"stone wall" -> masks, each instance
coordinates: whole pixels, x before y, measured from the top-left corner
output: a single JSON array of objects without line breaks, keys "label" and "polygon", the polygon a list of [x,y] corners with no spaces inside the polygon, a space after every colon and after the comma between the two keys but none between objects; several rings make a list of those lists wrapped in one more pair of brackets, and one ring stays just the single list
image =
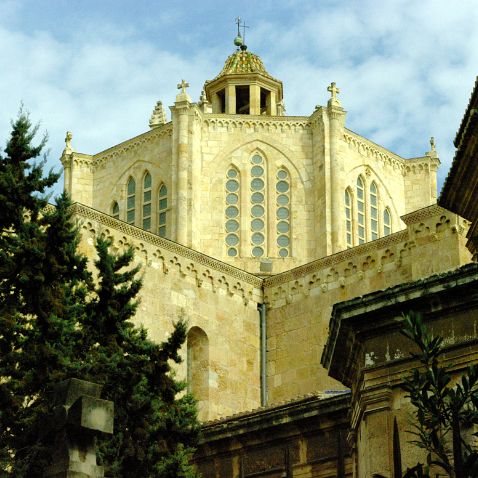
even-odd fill
[{"label": "stone wall", "polygon": [[[404,228],[399,216],[433,203],[436,197],[436,176],[437,158],[427,157],[407,160],[344,128],[346,112],[341,108],[319,108],[309,117],[206,114],[186,96],[172,107],[172,121],[94,155],[65,151],[62,160],[65,170],[65,187],[74,200],[111,215],[113,200],[119,203],[119,219],[126,220],[127,183],[130,177],[136,181],[135,210],[137,227],[142,225],[143,179],[147,170],[152,176],[152,231],[158,231],[158,188],[164,183],[168,188],[167,238],[253,273],[259,273],[259,259],[252,257],[251,228],[251,158],[256,152],[264,158],[266,222],[265,256],[274,260],[273,273],[280,273],[319,258],[346,249],[344,191],[349,187],[355,202],[357,176],[363,177],[365,189],[366,241],[371,239],[369,188],[374,181],[378,188],[378,234],[383,235],[383,209],[388,206],[392,216],[392,232]],[[227,170],[232,164],[240,173],[240,246],[236,257],[227,256],[225,223],[226,195],[225,187]],[[283,167],[290,175],[290,253],[288,257],[279,257],[277,242],[277,209],[276,174]],[[353,206],[353,228],[357,237],[357,210]]]},{"label": "stone wall", "polygon": [[435,205],[401,217],[407,225],[407,229],[377,240],[304,265],[285,273],[266,279],[264,285],[264,300],[267,305],[267,369],[269,402],[273,403],[312,391],[344,388],[329,376],[320,364],[321,353],[328,336],[329,321],[333,304],[371,292],[455,268],[470,261],[471,257],[465,246],[468,222],[458,216]]},{"label": "stone wall", "polygon": [[[121,250],[129,246],[133,247],[136,260],[143,265],[143,287],[140,293],[141,302],[135,319],[146,327],[151,339],[160,342],[167,338],[172,329],[172,323],[180,317],[187,319],[190,329],[200,329],[207,338],[208,349],[209,363],[206,368],[208,388],[207,400],[201,400],[201,419],[229,415],[238,411],[260,406],[259,323],[257,304],[262,301],[261,279],[204,255],[125,223],[82,205],[74,204],[75,218],[79,221],[82,238],[80,248],[92,261],[95,257],[94,242],[98,234],[112,239],[114,249]],[[186,378],[187,348],[186,343],[182,353],[184,360],[178,370],[178,378]]]}]

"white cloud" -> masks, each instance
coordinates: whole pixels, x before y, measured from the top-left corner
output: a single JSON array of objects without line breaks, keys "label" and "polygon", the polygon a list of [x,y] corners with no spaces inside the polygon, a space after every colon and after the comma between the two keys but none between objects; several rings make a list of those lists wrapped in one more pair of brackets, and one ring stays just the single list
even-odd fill
[{"label": "white cloud", "polygon": [[[247,4],[253,25],[248,34],[250,49],[261,56],[269,72],[283,81],[288,114],[309,115],[318,103],[325,104],[328,97],[326,86],[335,80],[342,91],[340,97],[347,114],[347,127],[407,157],[422,155],[429,147],[428,138],[435,135],[443,166],[438,176],[443,179],[453,156],[452,140],[465,107],[475,78],[478,61],[478,10],[474,1],[401,1],[321,2],[301,0],[284,2],[276,10],[266,4],[259,7]],[[0,5],[0,64],[5,65],[0,76],[0,139],[3,143],[9,129],[9,119],[16,114],[21,101],[50,133],[51,165],[58,166],[66,129],[74,132],[73,146],[79,151],[93,153],[147,130],[148,119],[156,100],[161,99],[165,105],[172,105],[176,92],[176,83],[185,78],[191,84],[190,95],[196,100],[205,81],[219,72],[228,53],[232,52],[233,25],[231,21],[230,36],[214,47],[197,39],[208,29],[215,35],[215,23],[220,21],[213,2],[206,2],[203,17],[184,22],[189,12],[187,3],[146,17],[137,10],[129,12],[132,21],[126,26],[116,24],[114,18],[104,19],[85,12],[82,17],[57,19],[73,26],[66,36],[38,25],[36,30],[21,29],[22,2],[4,0]],[[174,30],[176,24],[188,24],[188,29],[180,32]],[[180,41],[166,41],[168,29]],[[157,19],[158,37],[153,33]]]}]

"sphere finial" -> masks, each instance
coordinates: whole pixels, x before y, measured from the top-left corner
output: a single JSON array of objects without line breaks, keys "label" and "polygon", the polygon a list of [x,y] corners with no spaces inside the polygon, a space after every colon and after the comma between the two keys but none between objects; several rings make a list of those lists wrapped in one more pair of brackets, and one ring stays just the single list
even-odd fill
[{"label": "sphere finial", "polygon": [[239,34],[235,37],[234,41],[234,45],[238,47],[242,46],[243,44],[243,40],[241,35]]},{"label": "sphere finial", "polygon": [[[247,49],[247,47],[245,43],[245,29],[250,27],[248,27],[243,21],[241,25],[241,19],[242,18],[238,17],[237,17],[235,21],[237,25],[237,35],[234,40],[234,45],[241,49],[243,51]],[[243,29],[243,35],[241,35],[240,28],[242,25]]]}]

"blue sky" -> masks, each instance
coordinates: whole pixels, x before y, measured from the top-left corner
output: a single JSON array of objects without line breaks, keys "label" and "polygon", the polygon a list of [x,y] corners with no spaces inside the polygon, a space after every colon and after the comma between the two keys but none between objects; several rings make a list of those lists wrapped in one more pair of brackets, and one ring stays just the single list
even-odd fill
[{"label": "blue sky", "polygon": [[101,0],[0,0],[0,143],[5,145],[10,123],[22,101],[34,121],[40,121],[42,129],[48,131],[50,152],[47,166],[58,168],[66,130],[73,131],[73,148],[79,152],[94,153],[147,130],[149,117],[157,100],[168,106],[173,103],[178,82],[184,77],[190,84],[190,96],[197,101],[205,80],[214,77],[220,70],[228,54],[234,52],[235,18],[239,14],[250,26],[245,37],[250,50],[260,55],[269,73],[283,81],[287,115],[310,115],[316,104],[326,104],[328,96],[326,88],[334,80],[341,89],[340,99],[347,112],[346,126],[405,157],[422,156],[429,148],[429,137],[434,135],[442,165],[439,174],[439,186],[443,182],[454,154],[452,142],[467,103],[478,69],[478,0],[432,0],[334,1],[328,0],[225,1]]}]

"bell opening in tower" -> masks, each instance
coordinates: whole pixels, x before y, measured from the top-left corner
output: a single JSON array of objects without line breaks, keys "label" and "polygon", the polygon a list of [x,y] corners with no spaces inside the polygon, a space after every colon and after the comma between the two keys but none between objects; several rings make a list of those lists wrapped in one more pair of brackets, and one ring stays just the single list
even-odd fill
[{"label": "bell opening in tower", "polygon": [[236,86],[236,110],[237,114],[250,114],[250,90],[248,85],[244,86]]},{"label": "bell opening in tower", "polygon": [[260,93],[260,114],[263,115],[270,115],[271,113],[270,102],[270,95],[271,95],[270,91],[263,88],[261,88]]}]

